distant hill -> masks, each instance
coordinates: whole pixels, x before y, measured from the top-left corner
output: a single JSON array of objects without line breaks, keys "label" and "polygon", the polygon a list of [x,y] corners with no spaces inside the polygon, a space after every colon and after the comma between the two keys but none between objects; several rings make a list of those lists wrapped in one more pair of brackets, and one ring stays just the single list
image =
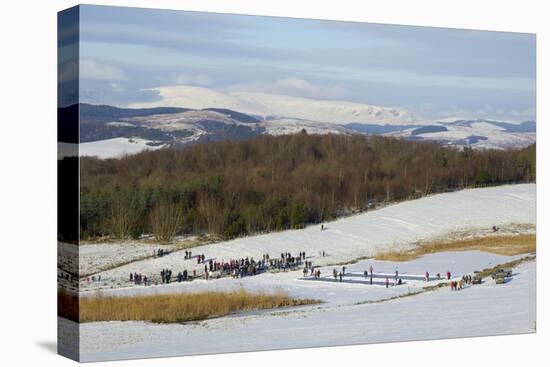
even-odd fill
[{"label": "distant hill", "polygon": [[[80,104],[80,142],[88,144],[85,149],[86,154],[94,154],[93,142],[99,142],[97,155],[104,157],[108,156],[106,149],[117,156],[127,151],[116,152],[117,147],[124,147],[123,142],[114,139],[125,138],[131,140],[138,140],[142,142],[141,147],[154,146],[166,146],[179,147],[200,142],[210,142],[228,139],[235,140],[248,139],[263,135],[277,135],[292,134],[303,130],[316,134],[354,134],[354,131],[339,125],[298,119],[278,118],[272,117],[265,120],[261,118],[236,111],[222,108],[210,108],[199,110],[186,108],[164,107],[131,109],[102,105]],[[61,113],[78,113],[78,106],[71,106],[66,109],[60,109]],[[112,140],[114,144],[109,144],[106,140]]]},{"label": "distant hill", "polygon": [[[225,108],[213,108],[198,109],[174,107],[122,108],[105,105],[82,104],[59,108],[59,141],[70,143],[80,133],[80,143],[88,143],[85,154],[94,154],[94,142],[102,142],[97,145],[98,149],[110,148],[108,154],[104,151],[98,151],[98,155],[116,157],[125,153],[116,149],[128,145],[119,139],[139,141],[143,150],[149,147],[179,147],[200,142],[210,142],[228,139],[235,140],[249,139],[264,135],[289,135],[304,131],[310,134],[337,134],[354,135],[359,134],[392,136],[415,141],[434,141],[441,144],[461,147],[468,146],[478,149],[498,149],[521,148],[536,142],[536,124],[533,120],[517,123],[479,119],[475,120],[458,119],[423,123],[399,123],[400,118],[393,123],[365,122],[355,122],[340,124],[315,120],[291,117],[253,115]],[[80,116],[80,126],[75,125],[76,116]],[[113,140],[113,145],[108,144],[108,140]],[[132,145],[133,153],[136,147]]]},{"label": "distant hill", "polygon": [[185,108],[171,107],[142,108],[140,109],[122,108],[105,105],[95,105],[84,103],[80,103],[80,113],[81,123],[84,124],[99,123],[113,121],[126,118],[141,116],[147,116],[165,114],[171,114],[184,112],[190,110]]},{"label": "distant hill", "polygon": [[379,106],[361,103],[337,100],[316,99],[269,93],[245,92],[224,92],[207,88],[193,86],[179,85],[166,87],[154,88],[161,98],[157,101],[137,103],[130,106],[135,108],[169,106],[183,106],[195,109],[222,108],[241,112],[246,114],[265,117],[270,116],[284,117],[338,124],[367,121],[372,123],[385,124],[415,124],[415,118],[407,111],[400,108]]}]

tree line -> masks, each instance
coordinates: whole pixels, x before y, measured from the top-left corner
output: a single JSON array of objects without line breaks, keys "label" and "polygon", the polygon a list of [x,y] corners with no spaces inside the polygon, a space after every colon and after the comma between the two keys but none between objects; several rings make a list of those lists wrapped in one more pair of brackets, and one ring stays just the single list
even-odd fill
[{"label": "tree line", "polygon": [[122,239],[153,233],[159,241],[170,241],[178,234],[195,234],[206,233],[228,239],[250,234],[296,228],[333,219],[343,215],[368,210],[380,204],[424,196],[429,194],[470,187],[535,181],[535,144],[521,150],[478,150],[445,147],[435,143],[421,142],[376,136],[310,135],[303,133],[289,136],[266,136],[243,141],[228,140],[194,145],[178,149],[161,149],[115,159],[102,160],[82,156],[80,168],[80,235],[83,240],[105,236]]}]

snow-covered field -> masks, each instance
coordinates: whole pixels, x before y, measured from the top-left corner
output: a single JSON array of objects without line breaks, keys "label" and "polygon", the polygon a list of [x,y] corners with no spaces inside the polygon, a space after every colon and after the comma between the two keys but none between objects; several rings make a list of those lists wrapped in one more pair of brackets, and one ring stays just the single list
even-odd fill
[{"label": "snow-covered field", "polygon": [[162,145],[153,146],[147,145],[151,141],[139,138],[134,138],[130,139],[126,138],[112,138],[114,139],[109,139],[83,143],[79,144],[79,152],[80,156],[95,156],[102,159],[113,158],[119,158],[125,155],[135,154],[145,150],[155,150],[161,148]]},{"label": "snow-covered field", "polygon": [[70,258],[73,256],[78,256],[78,270],[74,267],[65,269],[77,275],[76,269],[81,276],[98,273],[102,270],[144,258],[151,257],[160,249],[168,251],[174,251],[191,245],[197,240],[196,236],[179,237],[174,243],[168,244],[162,244],[150,242],[130,241],[119,243],[94,243],[84,244],[77,247],[69,243],[58,243],[58,252],[62,258]]},{"label": "snow-covered field", "polygon": [[[279,232],[237,239],[193,248],[193,254],[204,254],[207,260],[212,259],[217,261],[234,259],[249,256],[257,259],[267,252],[272,257],[288,251],[296,254],[300,251],[305,251],[308,259],[316,265],[323,265],[347,262],[364,257],[371,257],[380,251],[413,247],[417,241],[438,238],[457,232],[488,229],[494,225],[505,227],[520,224],[535,225],[535,184],[524,184],[467,190],[435,195],[416,200],[404,202],[376,210],[327,223],[323,231],[317,226],[310,226],[304,229]],[[129,285],[128,275],[135,272],[157,277],[162,269],[169,268],[176,272],[195,269],[201,273],[204,265],[197,264],[195,259],[186,260],[184,251],[180,251],[161,258],[154,258],[130,263],[101,273],[102,283],[82,282],[82,289],[119,287]],[[125,253],[124,247],[120,247],[115,251],[110,251],[114,262]],[[326,251],[327,257],[318,256],[321,251]],[[83,254],[89,250],[86,246],[81,246]],[[129,247],[128,251],[135,251]]]},{"label": "snow-covered field", "polygon": [[[384,295],[390,297],[398,292],[408,292],[408,285],[386,288],[378,286],[296,280],[305,286],[296,287],[292,293],[313,294],[328,303],[297,308],[245,313],[196,323],[174,324],[156,324],[141,322],[100,322],[80,325],[81,359],[85,361],[243,351],[401,341],[534,332],[536,319],[535,298],[535,262],[529,262],[516,267],[514,276],[506,284],[498,285],[488,278],[482,285],[467,286],[463,291],[452,292],[446,287],[412,296],[376,303],[367,303]],[[472,259],[478,259],[477,253],[444,253],[435,258],[421,259],[410,264],[411,269],[417,270],[442,261],[464,270],[473,269]],[[375,265],[393,268],[395,264],[388,263]],[[400,263],[399,267],[404,271],[407,265]],[[494,258],[491,262],[504,260]],[[70,321],[61,320],[61,325]]]},{"label": "snow-covered field", "polygon": [[[169,245],[163,245],[142,243],[134,242],[135,243],[101,244],[92,244],[80,246],[79,257],[79,274],[83,275],[96,273],[106,267],[133,261],[143,258],[151,256],[160,248],[171,250],[173,246]],[[116,262],[113,258],[116,257]]]},{"label": "snow-covered field", "polygon": [[[535,328],[535,261],[525,262],[515,268],[513,277],[506,284],[498,285],[488,277],[481,285],[467,286],[463,291],[451,292],[448,286],[427,292],[423,287],[442,283],[434,276],[450,271],[454,279],[526,256],[501,256],[478,251],[448,252],[432,254],[407,262],[376,261],[369,257],[381,250],[408,248],[420,240],[486,235],[494,224],[509,233],[532,232],[535,224],[535,184],[526,184],[467,190],[437,195],[402,203],[328,223],[322,232],[318,226],[227,241],[193,248],[193,254],[205,253],[206,259],[226,260],[246,256],[259,258],[264,252],[276,257],[282,252],[306,251],[307,259],[321,270],[321,280],[315,280],[304,276],[301,270],[262,274],[239,279],[227,278],[148,286],[134,286],[126,280],[131,271],[153,276],[165,268],[171,268],[174,272],[204,268],[193,260],[184,260],[184,251],[178,251],[161,258],[148,258],[101,272],[102,282],[81,282],[84,297],[97,295],[94,289],[101,288],[104,295],[125,296],[152,294],[198,292],[210,290],[230,291],[243,288],[252,292],[286,291],[291,297],[320,299],[323,303],[316,305],[244,313],[198,322],[179,324],[157,324],[142,322],[95,322],[80,325],[81,360],[85,361],[179,355],[354,344],[533,332]],[[81,253],[97,258],[102,267],[123,257],[139,256],[153,251],[150,247],[138,251],[139,243],[126,248],[123,244],[81,245]],[[333,269],[342,270],[342,263],[348,263],[343,281],[336,281],[332,276]],[[371,266],[378,276],[371,286],[362,273]],[[403,285],[393,286],[391,276],[397,269],[403,280]],[[60,318],[60,331],[72,322]],[[421,278],[427,270],[431,275],[429,283]],[[389,288],[385,287],[386,273],[391,282]],[[319,251],[326,251],[327,257],[320,256]]]}]

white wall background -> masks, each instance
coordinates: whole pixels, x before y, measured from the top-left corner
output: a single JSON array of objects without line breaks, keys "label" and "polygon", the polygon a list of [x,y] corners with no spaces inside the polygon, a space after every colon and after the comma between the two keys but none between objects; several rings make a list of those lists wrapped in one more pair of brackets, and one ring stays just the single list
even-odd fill
[{"label": "white wall background", "polygon": [[[1,37],[0,48],[0,217],[0,364],[4,366],[26,365],[63,366],[73,363],[55,354],[56,326],[56,12],[78,3],[64,0],[25,1],[8,0],[2,2],[0,16]],[[529,366],[542,365],[548,358],[549,333],[548,294],[544,263],[548,264],[548,216],[542,213],[542,207],[548,208],[548,170],[544,167],[545,157],[549,157],[548,128],[550,29],[545,1],[527,0],[506,1],[480,0],[443,1],[439,0],[361,1],[341,0],[328,2],[299,0],[179,0],[89,1],[96,4],[133,6],[341,20],[529,32],[537,33],[537,83],[538,173],[538,334],[529,335],[417,342],[299,350],[118,362],[116,366],[176,366],[182,364],[208,366],[250,366],[261,363],[262,367],[305,364],[309,367],[358,365],[365,366],[474,366],[478,365]]]}]

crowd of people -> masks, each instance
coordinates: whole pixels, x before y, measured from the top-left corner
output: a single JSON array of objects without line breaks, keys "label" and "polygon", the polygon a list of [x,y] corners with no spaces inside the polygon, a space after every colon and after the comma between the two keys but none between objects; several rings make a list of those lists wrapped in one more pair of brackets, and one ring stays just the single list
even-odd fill
[{"label": "crowd of people", "polygon": [[[311,271],[312,276],[320,277],[320,271],[314,272],[312,261],[306,261],[306,255],[305,251],[298,252],[298,255],[293,255],[289,252],[280,253],[280,257],[273,258],[268,254],[263,254],[259,260],[252,257],[246,257],[234,259],[217,261],[210,259],[207,260],[204,254],[193,255],[191,251],[185,250],[184,260],[196,259],[197,264],[204,264],[204,266],[202,274],[198,274],[196,269],[179,271],[175,277],[173,277],[173,270],[168,268],[160,270],[160,278],[152,277],[148,278],[142,274],[134,273],[130,273],[129,277],[129,281],[137,285],[148,285],[161,283],[166,284],[174,281],[179,282],[189,281],[198,278],[209,279],[213,277],[218,278],[228,276],[239,278],[256,275],[266,271],[286,271],[297,267],[303,264],[306,271]],[[170,251],[163,249],[154,250],[154,257],[162,257],[167,255]]]},{"label": "crowd of people", "polygon": [[162,283],[170,283],[170,282],[172,275],[172,270],[168,269],[163,269],[160,273]]},{"label": "crowd of people", "polygon": [[[88,276],[85,278],[87,283],[94,282],[100,282],[101,280],[101,275],[91,275],[93,276]],[[67,273],[67,280],[69,279]]]},{"label": "crowd of people", "polygon": [[465,284],[472,284],[472,276],[470,275],[463,275],[461,279],[451,281],[450,284],[451,291],[456,291],[461,290],[463,289]]},{"label": "crowd of people", "polygon": [[147,276],[134,272],[135,273],[130,273],[129,278],[130,282],[132,282],[136,285],[143,285],[145,286],[150,285],[150,282]]},{"label": "crowd of people", "polygon": [[[306,252],[302,251],[294,256],[289,252],[283,252],[277,257],[272,257],[267,253],[263,254],[259,260],[249,257],[217,261],[213,259],[206,260],[204,253],[193,256],[191,250],[185,250],[185,260],[196,259],[197,264],[204,264],[203,274],[197,274],[197,269],[179,271],[174,279],[172,269],[163,269],[160,273],[160,283],[167,284],[173,281],[180,282],[189,281],[198,278],[203,278],[207,280],[213,277],[218,278],[228,276],[239,278],[247,276],[253,276],[266,271],[287,271],[302,265],[304,278],[309,276],[315,279],[321,279],[321,270],[313,265],[312,261],[306,259]],[[465,275],[459,280],[451,280],[451,272],[447,271],[443,276],[450,281],[451,291],[462,290],[464,285],[473,283],[471,275]],[[158,280],[154,281],[144,275],[135,272],[129,274],[129,281],[137,285],[143,285],[158,284]],[[396,266],[394,276],[386,276],[383,284],[386,288],[403,284],[402,279]],[[335,267],[332,272],[333,278],[341,283],[346,275],[346,266],[342,266],[339,272]],[[372,265],[362,273],[366,279],[373,285],[374,270]],[[153,257],[162,257],[168,255],[169,251],[165,249],[156,249]],[[99,275],[86,279],[89,281],[102,281]],[[424,275],[424,281],[433,280],[427,270]],[[435,279],[439,280],[443,278],[441,274],[437,272]],[[324,251],[319,251],[319,255],[324,257],[326,255]]]}]

